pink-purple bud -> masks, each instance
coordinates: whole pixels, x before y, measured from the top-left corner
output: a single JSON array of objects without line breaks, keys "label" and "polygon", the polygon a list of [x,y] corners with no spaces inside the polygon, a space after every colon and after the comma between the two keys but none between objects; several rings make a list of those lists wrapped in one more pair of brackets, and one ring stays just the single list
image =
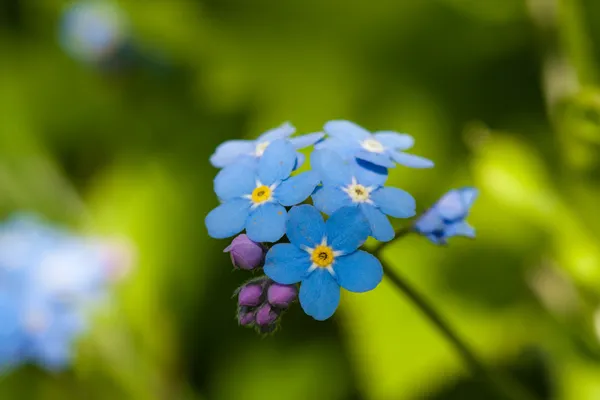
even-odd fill
[{"label": "pink-purple bud", "polygon": [[238,315],[238,320],[239,324],[243,326],[247,326],[253,324],[255,320],[255,316],[254,312],[246,312],[240,311]]},{"label": "pink-purple bud", "polygon": [[274,283],[268,288],[267,297],[268,301],[271,305],[282,308],[287,308],[297,297],[297,290],[296,286],[292,285],[283,285]]},{"label": "pink-purple bud", "polygon": [[247,270],[251,270],[260,267],[264,264],[265,250],[266,250],[264,246],[251,240],[245,235],[245,234],[241,234],[234,238],[232,242],[223,252],[229,252],[234,267]]},{"label": "pink-purple bud", "polygon": [[263,290],[262,285],[258,284],[249,284],[244,286],[239,290],[238,297],[238,304],[241,306],[246,306],[253,307],[257,306],[261,304],[263,300]]},{"label": "pink-purple bud", "polygon": [[278,319],[278,315],[273,309],[269,303],[265,303],[257,310],[256,315],[256,322],[258,326],[262,327],[270,325],[274,323]]}]

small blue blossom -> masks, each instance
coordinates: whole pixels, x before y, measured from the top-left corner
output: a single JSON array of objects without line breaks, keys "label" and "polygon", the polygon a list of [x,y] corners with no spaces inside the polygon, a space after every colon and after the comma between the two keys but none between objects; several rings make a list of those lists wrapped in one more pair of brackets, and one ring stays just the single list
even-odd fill
[{"label": "small blue blossom", "polygon": [[364,251],[357,250],[369,236],[369,226],[362,213],[352,207],[343,208],[334,213],[325,223],[317,209],[309,205],[300,205],[291,209],[287,223],[286,233],[290,243],[275,244],[267,254],[264,271],[276,283],[287,285],[301,282],[299,294],[300,304],[305,312],[317,320],[325,320],[332,316],[337,308],[340,300],[340,287],[353,292],[364,292],[372,290],[381,282],[383,275],[382,265],[376,257]]},{"label": "small blue blossom", "polygon": [[434,163],[428,159],[402,152],[414,146],[414,140],[412,136],[391,131],[378,131],[373,134],[353,122],[342,120],[328,121],[324,126],[324,131],[329,137],[317,145],[315,149],[330,149],[336,152],[345,159],[356,158],[383,168],[394,168],[396,163],[413,168],[428,168],[433,167]]},{"label": "small blue blossom", "polygon": [[365,174],[365,169],[356,168],[352,163],[348,164],[335,152],[326,149],[317,151],[313,154],[313,167],[318,173],[323,183],[322,187],[314,193],[312,197],[315,207],[329,216],[342,207],[355,207],[364,215],[369,226],[373,237],[381,241],[388,241],[394,238],[394,230],[386,215],[398,218],[408,218],[414,216],[416,207],[414,198],[408,193],[400,189],[392,187],[383,187],[383,182],[369,174]]},{"label": "small blue blossom", "polygon": [[[240,163],[245,163],[249,165],[255,165],[257,160],[261,158],[270,144],[279,139],[288,139],[296,150],[311,146],[323,138],[324,134],[320,133],[314,133],[292,138],[289,137],[295,132],[295,127],[289,123],[285,123],[280,126],[263,133],[257,140],[233,140],[225,142],[218,146],[215,152],[210,158],[212,165],[218,168],[223,168],[229,165]],[[304,162],[304,155],[300,153],[295,153],[298,160],[295,167],[299,167]]]},{"label": "small blue blossom", "polygon": [[248,237],[255,242],[275,242],[284,235],[287,213],[285,208],[300,203],[310,196],[319,182],[319,176],[313,170],[290,177],[296,163],[296,153],[293,144],[286,139],[277,139],[268,146],[258,162],[257,168],[250,168],[244,163],[232,165],[221,170],[214,181],[214,190],[222,203],[207,215],[205,222],[209,235],[215,238],[225,238],[233,236],[245,229]]},{"label": "small blue blossom", "polygon": [[414,228],[417,232],[427,237],[435,244],[446,244],[448,238],[455,236],[462,236],[471,238],[475,238],[475,230],[465,220],[478,194],[478,190],[471,187],[466,187],[452,190],[447,193],[432,207],[421,216],[415,223]]}]

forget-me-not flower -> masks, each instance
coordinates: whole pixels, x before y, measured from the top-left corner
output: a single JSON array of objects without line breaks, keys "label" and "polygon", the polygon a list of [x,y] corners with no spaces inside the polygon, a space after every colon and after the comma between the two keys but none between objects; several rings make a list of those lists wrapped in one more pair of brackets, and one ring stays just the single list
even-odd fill
[{"label": "forget-me-not flower", "polygon": [[275,242],[284,235],[287,215],[285,207],[300,203],[310,196],[319,182],[319,176],[313,170],[290,177],[296,163],[296,154],[294,146],[286,139],[278,139],[269,145],[258,162],[257,168],[250,168],[243,163],[230,166],[221,170],[215,179],[214,189],[222,204],[210,212],[204,220],[210,236],[216,238],[224,238],[232,236],[245,229],[248,237],[255,242]]},{"label": "forget-me-not flower", "polygon": [[387,215],[398,218],[408,218],[414,216],[416,207],[414,198],[408,193],[400,189],[392,187],[383,187],[381,182],[365,174],[363,170],[345,162],[338,154],[328,149],[316,151],[313,155],[313,167],[318,173],[324,185],[312,195],[314,205],[321,211],[329,215],[343,207],[353,206],[358,209],[365,217],[373,237],[381,241],[388,241],[394,238],[395,233]]},{"label": "forget-me-not flower", "polygon": [[395,163],[414,168],[428,168],[433,167],[434,163],[426,158],[402,152],[414,146],[414,140],[412,136],[391,131],[378,131],[373,134],[353,122],[342,120],[328,121],[324,126],[324,131],[329,137],[317,145],[315,149],[331,149],[346,159],[354,157],[377,166],[387,168],[395,168]]},{"label": "forget-me-not flower", "polygon": [[422,215],[415,223],[414,228],[417,232],[427,237],[435,244],[446,244],[448,238],[455,236],[462,236],[472,238],[475,236],[475,230],[465,220],[478,194],[478,190],[471,187],[458,188],[448,192],[433,206]]},{"label": "forget-me-not flower", "polygon": [[[319,141],[324,135],[321,133],[313,133],[291,138],[290,137],[295,131],[295,127],[286,122],[280,126],[263,133],[257,140],[233,140],[227,141],[218,146],[215,152],[210,158],[212,165],[216,167],[221,168],[237,163],[245,163],[249,165],[255,165],[257,160],[261,158],[270,144],[279,139],[288,139],[296,150],[298,150],[312,145]],[[300,166],[304,160],[304,155],[300,153],[296,153],[297,161],[296,167]]]},{"label": "forget-me-not flower", "polygon": [[304,311],[315,319],[324,320],[333,315],[339,303],[340,297],[340,287],[353,292],[364,292],[372,290],[381,282],[383,275],[382,265],[377,258],[369,253],[357,249],[362,245],[369,235],[369,227],[363,215],[355,208],[348,207],[338,210],[325,222],[317,209],[309,205],[295,206],[289,213],[286,234],[291,243],[276,244],[267,252],[264,273],[279,284],[292,284],[300,282],[299,300]]}]

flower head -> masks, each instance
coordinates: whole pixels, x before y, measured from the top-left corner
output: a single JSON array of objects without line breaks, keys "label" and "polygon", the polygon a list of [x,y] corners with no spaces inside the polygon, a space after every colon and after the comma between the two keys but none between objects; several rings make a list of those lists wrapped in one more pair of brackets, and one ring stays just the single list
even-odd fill
[{"label": "flower head", "polygon": [[232,242],[228,247],[224,249],[224,252],[229,252],[234,267],[247,270],[251,270],[257,268],[262,267],[266,250],[264,246],[251,240],[245,234],[241,234],[234,238]]},{"label": "flower head", "polygon": [[446,244],[448,238],[455,236],[463,236],[471,238],[475,237],[475,230],[465,220],[478,194],[478,190],[471,187],[458,188],[448,192],[433,206],[420,217],[415,223],[414,228],[417,232],[429,238],[433,243],[440,244]]},{"label": "flower head", "polygon": [[210,212],[204,220],[210,236],[216,238],[224,238],[232,236],[245,229],[248,238],[255,242],[275,242],[285,234],[285,222],[287,217],[286,206],[293,206],[303,201],[311,195],[319,181],[318,175],[312,170],[290,177],[296,163],[295,149],[287,139],[278,139],[269,145],[260,159],[256,169],[250,168],[242,164],[235,164],[221,170],[214,181],[214,189],[222,204]]},{"label": "flower head", "polygon": [[[295,132],[295,128],[289,123],[285,123],[280,126],[263,133],[257,140],[233,140],[225,142],[218,146],[215,152],[210,159],[214,167],[223,168],[235,164],[242,163],[248,166],[254,166],[259,159],[263,156],[267,148],[274,142],[280,139],[289,139],[294,149],[298,150],[312,145],[321,139],[324,135],[321,133],[314,133],[292,138],[288,138]],[[300,166],[304,160],[304,156],[300,153],[295,153],[297,161],[295,167]]]},{"label": "flower head", "polygon": [[313,159],[313,165],[324,185],[312,196],[314,205],[321,211],[329,215],[343,207],[355,207],[364,215],[373,237],[381,241],[388,241],[394,238],[394,230],[386,215],[398,218],[408,218],[414,216],[416,207],[414,198],[408,193],[400,189],[391,187],[383,187],[381,181],[364,170],[346,162],[335,152],[326,149],[315,151]]},{"label": "flower head", "polygon": [[317,209],[309,205],[295,206],[289,213],[286,232],[290,243],[275,244],[267,253],[264,270],[267,276],[278,283],[287,285],[301,282],[299,294],[300,304],[307,314],[318,320],[325,320],[333,315],[339,303],[340,297],[340,287],[353,292],[364,292],[374,289],[382,279],[383,271],[379,260],[371,254],[357,249],[364,243],[370,232],[369,226],[362,213],[355,207],[345,207],[332,214],[326,223]]},{"label": "flower head", "polygon": [[402,152],[414,146],[414,140],[412,136],[391,131],[378,131],[373,134],[356,124],[345,120],[328,121],[324,126],[324,131],[330,137],[317,145],[315,149],[330,149],[336,152],[345,159],[356,158],[383,168],[394,168],[396,163],[413,168],[429,168],[434,165],[432,161],[425,158]]}]

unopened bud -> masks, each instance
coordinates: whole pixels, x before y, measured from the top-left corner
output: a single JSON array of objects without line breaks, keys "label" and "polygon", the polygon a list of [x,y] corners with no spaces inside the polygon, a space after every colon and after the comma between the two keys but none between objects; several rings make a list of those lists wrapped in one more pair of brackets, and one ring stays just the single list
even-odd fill
[{"label": "unopened bud", "polygon": [[261,284],[252,283],[241,287],[238,294],[238,304],[241,306],[248,306],[253,307],[257,306],[261,304],[263,300],[263,289]]},{"label": "unopened bud", "polygon": [[278,313],[274,311],[270,304],[266,303],[257,309],[256,316],[256,322],[258,326],[262,327],[267,326],[272,324],[276,321],[278,317]]},{"label": "unopened bud", "polygon": [[272,306],[283,308],[287,308],[297,297],[297,290],[296,286],[292,285],[285,285],[274,283],[270,286],[269,286],[267,295],[268,301]]},{"label": "unopened bud", "polygon": [[264,263],[265,251],[266,250],[264,246],[251,240],[245,235],[245,234],[241,234],[234,238],[232,242],[223,252],[229,252],[234,267],[249,270],[262,267]]}]

